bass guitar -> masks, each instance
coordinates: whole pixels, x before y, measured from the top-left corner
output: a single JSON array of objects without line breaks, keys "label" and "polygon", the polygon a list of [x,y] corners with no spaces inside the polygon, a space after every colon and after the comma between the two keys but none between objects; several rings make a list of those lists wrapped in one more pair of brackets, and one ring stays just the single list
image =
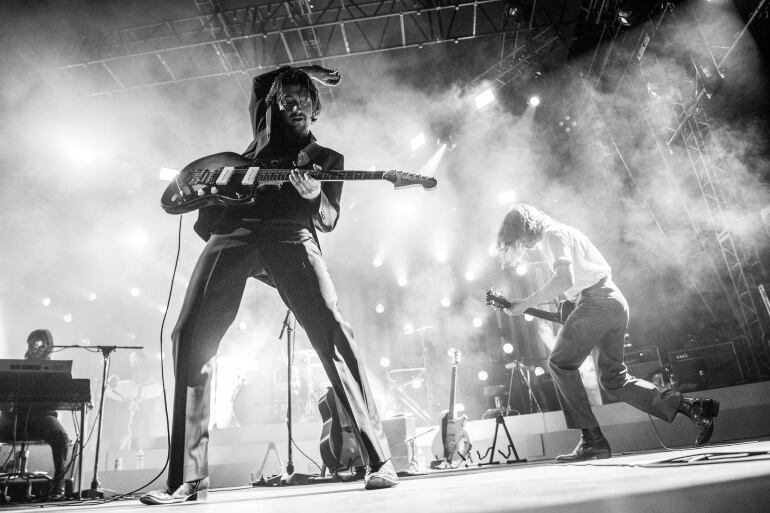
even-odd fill
[{"label": "bass guitar", "polygon": [[[249,159],[233,152],[224,152],[201,158],[185,166],[175,177],[167,187],[161,197],[161,206],[169,214],[181,214],[193,211],[204,207],[217,205],[224,206],[249,205],[258,201],[259,188],[268,185],[278,185],[289,181],[291,170],[298,167],[298,163],[285,159]],[[438,183],[435,178],[400,171],[322,170],[315,167],[307,171],[311,177],[319,181],[383,180],[391,182],[396,189],[414,186],[421,186],[428,191],[434,189]]]},{"label": "bass guitar", "polygon": [[455,418],[455,400],[457,371],[461,356],[460,350],[452,350],[452,362],[449,407],[442,417],[441,422],[441,430],[436,436],[432,444],[432,452],[441,465],[455,467],[468,458],[472,445],[468,434],[464,427],[467,416]]},{"label": "bass guitar", "polygon": [[[575,308],[575,303],[568,300],[560,301],[556,312],[552,312],[535,308],[527,308],[524,313],[539,318],[552,322],[560,324],[564,324],[569,316]],[[510,308],[514,305],[501,294],[491,288],[486,292],[486,304],[500,310]]]}]

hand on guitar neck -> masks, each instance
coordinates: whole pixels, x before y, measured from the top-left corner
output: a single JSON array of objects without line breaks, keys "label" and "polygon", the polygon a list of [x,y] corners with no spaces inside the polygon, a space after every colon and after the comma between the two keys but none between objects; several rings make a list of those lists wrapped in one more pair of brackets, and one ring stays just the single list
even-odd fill
[{"label": "hand on guitar neck", "polygon": [[449,408],[441,419],[441,429],[434,439],[432,446],[432,452],[441,466],[448,467],[456,467],[468,458],[472,445],[468,434],[464,427],[467,416],[455,418],[455,400],[457,369],[461,354],[459,350],[452,350],[452,360]]},{"label": "hand on guitar neck", "polygon": [[[569,300],[565,300],[559,302],[556,312],[552,312],[535,308],[527,308],[522,313],[526,314],[552,322],[560,324],[564,324],[569,316],[575,308],[575,303]],[[486,293],[486,304],[500,310],[507,311],[511,311],[516,302],[507,299],[503,295],[491,288]]]}]

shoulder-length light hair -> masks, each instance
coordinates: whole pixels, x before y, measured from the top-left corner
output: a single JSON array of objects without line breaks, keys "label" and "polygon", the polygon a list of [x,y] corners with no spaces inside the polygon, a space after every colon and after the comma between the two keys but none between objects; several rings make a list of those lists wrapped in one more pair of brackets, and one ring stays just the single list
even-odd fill
[{"label": "shoulder-length light hair", "polygon": [[545,225],[551,222],[551,218],[539,209],[523,203],[514,205],[505,216],[497,235],[497,250],[501,259],[505,259],[506,255],[510,256],[513,261],[518,261],[522,256],[525,250],[534,246],[541,238]]}]

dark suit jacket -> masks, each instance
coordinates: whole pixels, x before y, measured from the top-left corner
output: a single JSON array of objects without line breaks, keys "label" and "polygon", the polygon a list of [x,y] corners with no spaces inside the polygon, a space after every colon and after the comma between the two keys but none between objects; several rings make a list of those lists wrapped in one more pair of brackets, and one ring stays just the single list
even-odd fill
[{"label": "dark suit jacket", "polygon": [[[194,229],[206,241],[212,233],[228,233],[239,226],[247,225],[257,218],[262,223],[285,227],[290,230],[307,229],[314,233],[315,231],[328,232],[334,229],[339,217],[342,182],[323,182],[320,196],[311,201],[302,198],[293,186],[288,182],[279,187],[269,186],[260,191],[257,201],[254,205],[234,207],[208,207],[201,209]],[[276,107],[267,104],[266,99],[273,82],[278,75],[290,67],[286,66],[254,78],[251,102],[249,108],[254,138],[242,156],[252,159],[279,158],[286,161],[285,166],[312,169],[313,163],[325,170],[344,170],[344,158],[340,153],[316,144],[314,136],[310,134],[304,147],[292,147],[276,145],[272,127]],[[307,164],[300,166],[295,166],[300,152],[307,154]]]}]

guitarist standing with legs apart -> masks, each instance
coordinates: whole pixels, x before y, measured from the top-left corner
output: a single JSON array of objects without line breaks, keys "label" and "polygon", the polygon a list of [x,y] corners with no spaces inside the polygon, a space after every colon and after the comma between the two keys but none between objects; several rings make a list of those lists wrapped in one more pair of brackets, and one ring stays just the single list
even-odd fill
[{"label": "guitarist standing with legs apart", "polygon": [[[209,482],[207,461],[208,429],[210,410],[211,358],[216,354],[220,341],[236,316],[247,279],[253,277],[275,287],[304,329],[322,364],[361,445],[368,468],[365,489],[385,488],[397,485],[398,479],[390,459],[389,449],[350,327],[343,319],[337,305],[337,296],[317,241],[316,229],[327,233],[335,227],[340,212],[341,182],[320,182],[309,175],[310,166],[315,165],[323,170],[344,169],[342,154],[316,144],[309,128],[320,112],[319,94],[311,79],[326,85],[336,85],[341,80],[338,72],[315,66],[295,69],[287,66],[254,78],[250,113],[255,138],[243,156],[247,158],[289,158],[305,169],[291,171],[290,182],[262,186],[255,201],[232,207],[210,206],[201,210],[195,229],[207,242],[192,274],[178,321],[172,335],[174,347],[175,386],[169,470],[166,488],[141,496],[144,504],[166,504],[206,498]],[[179,195],[186,194],[184,188],[179,186]]]},{"label": "guitarist standing with legs apart", "polygon": [[592,411],[578,368],[593,350],[601,386],[611,395],[643,411],[669,422],[680,412],[693,421],[697,429],[695,445],[699,446],[708,442],[713,432],[714,420],[719,410],[719,403],[713,399],[688,397],[631,376],[623,362],[623,344],[629,316],[626,300],[612,280],[611,268],[598,250],[582,232],[570,226],[555,221],[541,211],[529,205],[518,204],[506,214],[498,233],[497,244],[502,263],[517,263],[527,249],[540,245],[552,276],[545,285],[527,298],[511,300],[511,306],[504,310],[510,315],[521,315],[527,310],[563,294],[576,302],[575,310],[570,314],[559,333],[549,360],[550,369],[568,428],[581,430],[581,440],[571,453],[558,456],[554,462],[565,463],[611,457],[611,450]]}]

